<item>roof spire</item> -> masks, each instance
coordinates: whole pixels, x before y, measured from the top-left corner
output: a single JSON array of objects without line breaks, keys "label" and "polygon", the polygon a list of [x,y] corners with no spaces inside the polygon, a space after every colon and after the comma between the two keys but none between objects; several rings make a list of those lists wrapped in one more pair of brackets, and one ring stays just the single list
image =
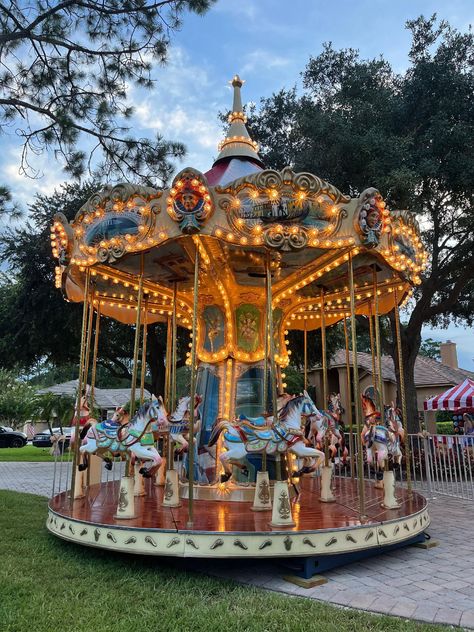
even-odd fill
[{"label": "roof spire", "polygon": [[263,166],[262,162],[258,154],[258,146],[256,142],[251,139],[245,124],[248,119],[243,112],[241,96],[241,88],[244,82],[238,75],[235,75],[231,82],[230,82],[234,89],[233,102],[233,110],[229,116],[230,127],[225,138],[219,145],[220,152],[217,158],[216,163],[222,159],[227,158],[250,158],[254,160],[259,164]]}]

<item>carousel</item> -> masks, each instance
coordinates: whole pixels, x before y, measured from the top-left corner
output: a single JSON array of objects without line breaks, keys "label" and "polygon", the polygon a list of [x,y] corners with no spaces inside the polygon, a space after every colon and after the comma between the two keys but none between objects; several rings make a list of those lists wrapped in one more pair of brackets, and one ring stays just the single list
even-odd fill
[{"label": "carousel", "polygon": [[[247,130],[241,99],[242,79],[233,78],[233,105],[227,135],[220,145],[218,158],[207,173],[185,167],[165,191],[126,183],[108,187],[90,198],[70,224],[62,214],[55,215],[51,231],[52,255],[57,259],[56,284],[69,302],[84,302],[75,438],[68,466],[59,456],[46,527],[58,537],[84,545],[139,554],[193,557],[290,557],[302,561],[302,572],[308,576],[318,569],[422,540],[430,520],[425,499],[411,489],[408,447],[402,421],[407,417],[403,381],[398,408],[383,399],[379,317],[393,310],[399,328],[399,307],[410,295],[426,262],[417,223],[409,212],[389,210],[377,189],[369,188],[353,199],[314,174],[266,169]],[[130,411],[118,409],[109,420],[94,420],[86,412],[93,405],[100,322],[107,317],[132,326],[135,338]],[[164,392],[145,399],[147,325],[166,323],[166,376]],[[346,348],[347,402],[329,391],[325,331],[332,326],[343,327]],[[369,319],[375,376],[373,394],[359,394],[356,315]],[[292,356],[287,333],[294,328],[304,333],[304,392],[291,396],[285,392],[285,370]],[[319,409],[308,394],[307,333],[320,328],[322,347],[322,393],[318,393]],[[189,335],[189,392],[177,397],[177,336]],[[403,457],[406,462],[406,483],[396,487],[394,473]],[[348,466],[335,477],[334,458]],[[366,479],[369,465],[377,470],[376,481]]]}]

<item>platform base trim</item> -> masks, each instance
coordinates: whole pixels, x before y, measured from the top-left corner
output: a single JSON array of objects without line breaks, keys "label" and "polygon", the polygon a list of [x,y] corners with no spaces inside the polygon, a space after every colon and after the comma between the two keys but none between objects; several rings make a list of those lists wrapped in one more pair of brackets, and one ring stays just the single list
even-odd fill
[{"label": "platform base trim", "polygon": [[50,509],[46,526],[51,533],[63,539],[87,546],[97,547],[113,551],[148,555],[215,558],[308,557],[318,554],[322,558],[340,553],[352,553],[379,549],[388,545],[396,545],[423,533],[430,523],[429,515],[426,508],[408,518],[369,526],[362,525],[334,530],[297,531],[293,528],[255,532],[209,532],[182,530],[147,529],[127,526],[125,520],[120,524],[103,525],[64,517]]}]

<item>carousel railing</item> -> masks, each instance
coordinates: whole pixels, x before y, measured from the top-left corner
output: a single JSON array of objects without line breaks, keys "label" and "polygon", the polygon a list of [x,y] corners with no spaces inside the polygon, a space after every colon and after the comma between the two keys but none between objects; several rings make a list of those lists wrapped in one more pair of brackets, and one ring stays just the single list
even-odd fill
[{"label": "carousel railing", "polygon": [[[427,433],[408,434],[411,482],[413,488],[425,494],[430,498],[440,495],[444,495],[469,500],[474,500],[474,436],[456,435],[431,435]],[[335,475],[344,477],[351,476],[358,477],[358,452],[360,444],[359,437],[354,433],[351,446],[348,432],[345,437],[349,455],[344,463],[342,451],[340,448],[334,460]],[[403,459],[400,466],[395,464],[393,468],[395,473],[397,484],[406,484],[407,476],[407,466],[404,448],[402,444]],[[375,481],[377,474],[376,466],[367,463],[365,446],[363,448],[364,478]]]}]

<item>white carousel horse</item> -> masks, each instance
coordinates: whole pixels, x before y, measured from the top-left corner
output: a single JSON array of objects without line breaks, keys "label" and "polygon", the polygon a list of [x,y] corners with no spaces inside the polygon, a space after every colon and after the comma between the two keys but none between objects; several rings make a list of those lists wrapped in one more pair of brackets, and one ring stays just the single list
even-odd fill
[{"label": "white carousel horse", "polygon": [[344,433],[341,429],[341,418],[344,411],[341,402],[340,394],[332,393],[329,396],[328,410],[319,411],[314,415],[310,416],[310,426],[308,435],[308,439],[314,443],[318,448],[323,449],[325,440],[327,439],[330,455],[333,460],[336,456],[340,448],[343,461],[345,463],[348,453],[345,443]]},{"label": "white carousel horse", "polygon": [[159,426],[165,428],[168,423],[166,413],[162,399],[153,397],[151,401],[143,404],[131,420],[122,425],[116,420],[109,420],[95,424],[87,432],[86,441],[80,448],[80,452],[84,457],[84,461],[79,467],[80,472],[88,467],[87,454],[96,454],[101,457],[107,459],[105,455],[109,453],[115,456],[121,456],[128,453],[131,459],[133,457],[145,463],[139,472],[145,477],[151,477],[161,464],[162,459],[154,444],[153,435],[149,428],[154,420]]},{"label": "white carousel horse", "polygon": [[217,421],[212,431],[208,447],[212,447],[217,441],[221,433],[224,432],[224,443],[226,450],[221,452],[220,459],[226,473],[220,478],[224,483],[232,476],[232,465],[239,467],[246,476],[249,470],[239,462],[250,453],[265,453],[270,454],[291,452],[300,458],[310,458],[313,462],[311,467],[306,466],[297,471],[296,476],[316,470],[324,458],[324,453],[315,448],[305,445],[304,435],[301,429],[301,417],[317,414],[319,412],[306,391],[302,395],[289,399],[279,413],[277,423],[269,422],[262,417],[252,419],[242,416],[238,422],[233,423],[227,420]]},{"label": "white carousel horse", "polygon": [[[179,445],[181,451],[185,451],[189,444],[184,435],[189,433],[189,405],[191,398],[190,396],[184,396],[179,399],[176,409],[168,418],[169,427],[166,430],[170,435],[173,442]],[[202,400],[202,396],[196,395],[195,399],[194,414],[195,423],[194,424],[194,433],[195,435],[201,430],[201,422],[198,407]],[[152,425],[152,431],[155,436],[164,432],[154,423]]]},{"label": "white carousel horse", "polygon": [[377,478],[380,482],[382,478],[382,471],[391,455],[393,459],[393,462],[399,465],[403,456],[400,447],[400,441],[404,436],[404,430],[399,416],[393,403],[389,406],[384,406],[384,421],[382,425],[381,415],[372,399],[368,396],[361,394],[364,417],[364,428],[361,434],[362,443],[366,446],[367,457],[367,461],[370,466],[375,460],[377,467]]}]

